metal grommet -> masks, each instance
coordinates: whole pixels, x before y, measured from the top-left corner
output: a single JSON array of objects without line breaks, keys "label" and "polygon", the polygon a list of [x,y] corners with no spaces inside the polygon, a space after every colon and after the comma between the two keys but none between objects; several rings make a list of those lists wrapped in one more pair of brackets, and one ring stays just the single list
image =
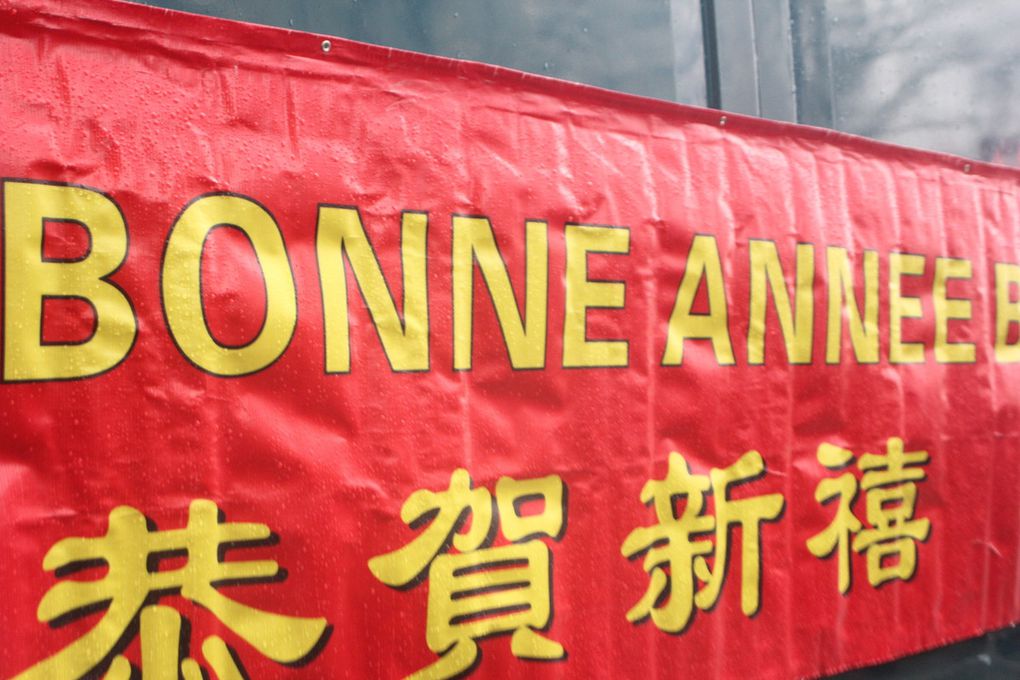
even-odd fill
[{"label": "metal grommet", "polygon": [[330,40],[323,40],[321,44],[321,47],[322,51],[328,53],[331,49],[332,45]]}]

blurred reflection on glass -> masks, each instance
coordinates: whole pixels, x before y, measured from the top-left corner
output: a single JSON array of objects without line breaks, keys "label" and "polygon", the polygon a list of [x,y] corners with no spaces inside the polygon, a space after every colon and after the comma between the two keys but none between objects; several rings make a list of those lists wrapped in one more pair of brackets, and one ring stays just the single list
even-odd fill
[{"label": "blurred reflection on glass", "polygon": [[1020,165],[1020,41],[1016,40],[1020,23],[1020,3],[1016,0],[969,0],[965,2],[941,0],[828,0],[829,36],[835,97],[835,126],[841,130],[900,144],[936,150],[1012,165]]},{"label": "blurred reflection on glass", "polygon": [[564,3],[545,0],[341,0],[311,0],[293,3],[279,0],[149,0],[147,4],[240,20],[340,36],[381,45],[494,64],[636,94],[703,105],[705,96],[699,0],[573,0]]}]

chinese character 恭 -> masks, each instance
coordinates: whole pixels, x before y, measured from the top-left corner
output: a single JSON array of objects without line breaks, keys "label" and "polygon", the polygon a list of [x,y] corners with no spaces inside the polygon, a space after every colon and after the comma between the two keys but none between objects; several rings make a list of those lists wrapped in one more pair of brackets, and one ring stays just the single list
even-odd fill
[{"label": "chinese character \u606d", "polygon": [[[835,516],[827,528],[807,540],[807,549],[816,557],[825,558],[838,550],[838,588],[843,595],[849,591],[851,583],[850,550],[865,553],[869,583],[875,587],[893,579],[908,580],[915,574],[917,562],[917,543],[927,539],[931,528],[929,519],[914,517],[917,498],[916,481],[925,480],[926,472],[919,467],[930,461],[927,451],[905,452],[902,438],[888,439],[886,456],[864,453],[856,463],[862,474],[859,487],[865,494],[866,518],[869,525],[866,529],[851,509],[858,493],[858,481],[852,473],[846,472],[839,477],[820,480],[814,496],[821,505],[836,499],[838,503]],[[817,449],[817,459],[825,467],[832,470],[844,469],[855,460],[851,451],[824,442]]]},{"label": "chinese character \u606d", "polygon": [[[227,598],[216,589],[217,584],[260,581],[276,577],[280,571],[276,561],[220,561],[222,548],[267,541],[272,533],[264,524],[221,522],[217,505],[209,500],[192,501],[186,528],[162,531],[150,529],[145,516],[132,507],[117,507],[110,513],[108,529],[104,537],[69,537],[54,544],[44,558],[43,569],[60,572],[78,566],[107,565],[106,576],[92,581],[65,580],[53,586],[44,596],[38,608],[38,619],[46,623],[105,604],[105,613],[92,629],[62,650],[16,676],[14,680],[52,680],[58,678],[78,678],[98,670],[137,621],[141,643],[143,677],[200,680],[205,676],[197,661],[191,658],[180,659],[182,616],[172,607],[151,603],[150,597],[177,591],[213,614],[223,625],[273,661],[290,665],[307,659],[318,646],[329,626],[324,618],[298,618],[262,611]],[[228,644],[213,634],[202,643],[203,656],[219,680],[243,678]],[[110,680],[128,680],[133,674],[132,664],[122,655],[115,655],[104,677]],[[150,570],[151,561],[163,555],[186,554],[186,564],[169,570]]]},{"label": "chinese character \u606d", "polygon": [[[536,537],[543,536],[558,540],[564,527],[564,482],[557,476],[517,481],[503,476],[496,484],[496,506],[501,532],[511,544],[491,548],[495,528],[492,497],[485,488],[474,488],[467,470],[457,469],[451,476],[448,489],[438,492],[419,490],[408,496],[401,509],[401,519],[410,526],[429,516],[432,522],[411,542],[395,551],[372,558],[368,564],[374,576],[386,585],[404,587],[426,573],[429,581],[426,642],[430,650],[441,655],[437,661],[409,677],[424,679],[453,678],[473,667],[479,655],[477,639],[495,634],[511,633],[511,651],[517,658],[551,660],[564,658],[564,647],[536,632],[548,626],[551,614],[550,548]],[[519,512],[524,502],[543,501],[540,513],[523,515]],[[456,553],[448,553],[451,537]]]},{"label": "chinese character \u606d", "polygon": [[[648,480],[641,492],[641,501],[653,504],[659,524],[635,529],[625,539],[620,552],[630,559],[646,552],[644,567],[651,580],[645,594],[627,614],[627,619],[635,623],[649,616],[660,630],[678,634],[689,624],[695,607],[707,611],[718,601],[727,569],[730,528],[738,524],[741,530],[741,606],[745,615],[751,616],[758,611],[761,564],[761,523],[778,519],[785,505],[781,493],[734,499],[729,496],[730,487],[754,480],[765,472],[764,462],[758,451],[748,451],[735,464],[723,469],[712,468],[708,475],[692,475],[684,457],[676,452],[670,453],[666,477],[661,480]],[[705,513],[706,494],[714,494],[714,514]],[[678,517],[674,502],[681,497],[687,501]]]}]

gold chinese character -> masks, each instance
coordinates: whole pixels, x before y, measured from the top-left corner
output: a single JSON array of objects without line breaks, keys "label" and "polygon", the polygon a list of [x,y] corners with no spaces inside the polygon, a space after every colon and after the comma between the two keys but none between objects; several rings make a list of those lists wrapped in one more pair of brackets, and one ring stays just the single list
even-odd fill
[{"label": "gold chinese character", "polygon": [[[835,515],[829,526],[821,532],[807,540],[807,547],[815,557],[826,558],[838,549],[838,587],[841,593],[847,593],[851,584],[850,552],[851,548],[850,537],[861,529],[862,525],[851,509],[858,490],[857,481],[852,473],[847,472],[837,478],[828,478],[820,481],[815,492],[815,498],[818,503],[825,504],[835,499],[839,499]],[[819,462],[828,469],[837,470],[850,464],[855,459],[852,452],[827,443],[823,443],[817,449],[816,456]]]},{"label": "gold chinese character", "polygon": [[[782,494],[770,494],[734,500],[728,494],[732,486],[754,480],[765,472],[764,462],[758,451],[748,451],[735,464],[723,469],[711,469],[709,475],[692,475],[683,456],[675,451],[669,455],[667,475],[661,480],[648,480],[639,496],[645,504],[653,503],[659,524],[635,529],[625,539],[620,552],[630,559],[646,552],[644,568],[651,578],[645,594],[627,614],[627,619],[635,623],[649,616],[660,630],[675,633],[683,631],[690,622],[695,606],[702,610],[711,609],[718,600],[727,569],[730,527],[738,524],[741,529],[741,603],[744,614],[750,617],[758,611],[761,562],[761,523],[778,519],[784,507]],[[714,516],[703,512],[707,493],[715,494]],[[674,499],[686,499],[682,513],[677,517]],[[710,567],[708,556],[714,556]]]},{"label": "gold chinese character", "polygon": [[[558,475],[519,481],[504,477],[496,483],[496,501],[502,534],[512,544],[490,548],[494,530],[492,498],[486,488],[473,489],[468,471],[458,468],[452,475],[447,491],[417,490],[408,497],[401,510],[401,519],[411,526],[432,515],[431,523],[411,542],[395,551],[369,559],[369,568],[380,581],[394,587],[404,587],[427,573],[429,584],[426,641],[430,650],[441,655],[437,661],[409,677],[423,680],[451,678],[470,670],[479,657],[477,640],[488,635],[511,633],[511,651],[517,658],[551,660],[565,657],[564,647],[536,632],[548,626],[551,614],[550,548],[536,537],[545,536],[557,541],[564,528],[564,485]],[[521,515],[522,504],[541,500],[543,509],[537,514]],[[458,553],[446,554],[451,540]],[[462,523],[471,522],[465,531]]]},{"label": "gold chinese character", "polygon": [[[79,678],[98,669],[137,620],[139,624],[144,678],[200,680],[204,674],[194,658],[180,659],[181,615],[171,607],[148,603],[150,596],[179,591],[181,595],[208,610],[225,626],[269,658],[283,665],[307,660],[323,640],[328,626],[325,619],[296,618],[262,611],[227,598],[216,589],[216,584],[253,582],[276,577],[280,569],[275,561],[223,562],[218,558],[221,548],[267,541],[272,536],[266,524],[221,523],[217,504],[207,500],[196,500],[191,503],[187,528],[163,531],[151,530],[142,512],[124,505],[111,511],[106,536],[96,538],[70,537],[57,542],[44,557],[43,567],[47,572],[106,564],[108,571],[102,579],[89,581],[65,580],[53,586],[44,596],[37,611],[40,622],[49,622],[105,604],[105,614],[89,632],[59,652],[21,673],[13,680],[52,680],[58,678]],[[219,680],[234,680],[243,677],[226,642],[213,634],[202,643],[203,655]],[[114,657],[104,678],[111,680],[128,680],[134,672],[129,661],[120,655]],[[177,569],[150,571],[150,560],[172,554],[186,554],[187,562]]]},{"label": "gold chinese character", "polygon": [[[926,540],[930,532],[930,521],[926,518],[914,519],[918,491],[915,482],[926,479],[926,472],[918,467],[930,461],[927,451],[905,452],[903,439],[894,437],[887,441],[887,455],[863,454],[856,465],[863,474],[859,489],[865,492],[866,516],[869,525],[866,529],[851,509],[858,492],[858,482],[852,474],[846,473],[835,479],[823,479],[816,488],[815,498],[820,504],[838,498],[836,516],[827,528],[807,541],[808,550],[817,557],[824,558],[839,549],[838,586],[841,593],[848,593],[851,584],[850,537],[853,551],[865,553],[869,583],[875,587],[893,579],[908,580],[915,574],[917,563],[917,543]],[[828,469],[840,469],[854,460],[852,452],[824,442],[817,451],[818,460]]]},{"label": "gold chinese character", "polygon": [[[925,471],[914,466],[926,464],[930,459],[926,451],[904,452],[903,439],[890,437],[887,444],[887,456],[866,453],[859,458],[858,467],[862,471],[861,488],[866,493],[866,517],[872,528],[862,530],[854,539],[854,550],[866,553],[869,584],[876,586],[893,579],[908,580],[916,571],[917,542],[926,540],[930,532],[930,522],[927,518],[914,519],[917,496],[916,481],[925,479]],[[894,564],[886,565],[887,557],[896,556]]]}]

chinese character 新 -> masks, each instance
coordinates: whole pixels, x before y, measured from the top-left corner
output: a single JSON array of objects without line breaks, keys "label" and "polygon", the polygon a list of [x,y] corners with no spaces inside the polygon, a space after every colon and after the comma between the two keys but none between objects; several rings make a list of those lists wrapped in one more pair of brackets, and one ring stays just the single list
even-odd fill
[{"label": "chinese character \u65b0", "polygon": [[[216,584],[261,581],[278,576],[280,569],[275,561],[220,562],[219,551],[227,547],[265,542],[272,534],[264,524],[221,522],[215,502],[195,499],[191,504],[186,528],[163,531],[149,529],[145,515],[132,507],[117,507],[110,513],[107,535],[95,538],[73,537],[56,542],[44,557],[43,568],[47,571],[61,571],[79,566],[107,565],[106,576],[92,581],[63,580],[48,590],[38,608],[39,621],[49,622],[105,604],[105,613],[93,628],[67,647],[16,676],[13,680],[73,680],[98,670],[137,621],[141,644],[143,678],[201,680],[206,677],[194,658],[180,659],[182,618],[174,608],[152,603],[151,597],[177,591],[215,616],[223,625],[267,657],[284,665],[308,660],[323,641],[328,625],[324,618],[298,618],[262,611],[227,598],[216,589]],[[202,654],[218,680],[239,680],[245,677],[226,642],[214,634],[201,644]],[[108,680],[126,680],[135,676],[133,666],[123,655],[115,655],[104,677]],[[169,554],[186,554],[188,561],[177,569],[150,571],[150,560]]]},{"label": "chinese character \u65b0", "polygon": [[[754,480],[765,472],[764,462],[758,451],[749,451],[735,463],[724,469],[711,469],[708,475],[692,475],[684,457],[675,451],[670,454],[667,474],[663,480],[648,480],[641,492],[641,501],[652,504],[659,524],[637,528],[626,537],[621,549],[622,555],[631,559],[646,552],[643,565],[651,580],[646,593],[627,614],[627,620],[636,623],[649,616],[660,630],[672,633],[682,632],[690,622],[694,609],[708,610],[714,606],[720,595],[728,565],[730,528],[738,525],[741,530],[741,604],[743,613],[750,617],[758,611],[761,573],[761,523],[778,520],[785,506],[782,494],[771,494],[734,499],[729,496],[731,487]],[[706,494],[714,494],[714,514],[705,512]],[[679,516],[673,502],[678,498],[686,501]]]},{"label": "chinese character \u65b0", "polygon": [[[558,540],[564,528],[564,484],[558,476],[518,481],[505,477],[498,479],[495,490],[499,526],[509,545],[490,547],[495,527],[492,499],[488,489],[474,488],[467,470],[456,469],[446,491],[417,490],[408,497],[401,508],[401,519],[410,526],[432,515],[431,523],[406,546],[371,559],[367,565],[378,580],[393,587],[403,587],[426,573],[429,582],[426,641],[430,650],[441,655],[437,661],[409,677],[422,680],[455,677],[471,669],[479,657],[478,638],[511,632],[511,651],[516,658],[550,660],[565,658],[564,647],[537,632],[548,625],[551,615],[550,548],[536,537],[543,536]],[[522,503],[543,500],[542,510],[537,514],[519,515]],[[456,553],[447,553],[451,537]],[[461,522],[469,519],[468,529],[462,529]]]}]

